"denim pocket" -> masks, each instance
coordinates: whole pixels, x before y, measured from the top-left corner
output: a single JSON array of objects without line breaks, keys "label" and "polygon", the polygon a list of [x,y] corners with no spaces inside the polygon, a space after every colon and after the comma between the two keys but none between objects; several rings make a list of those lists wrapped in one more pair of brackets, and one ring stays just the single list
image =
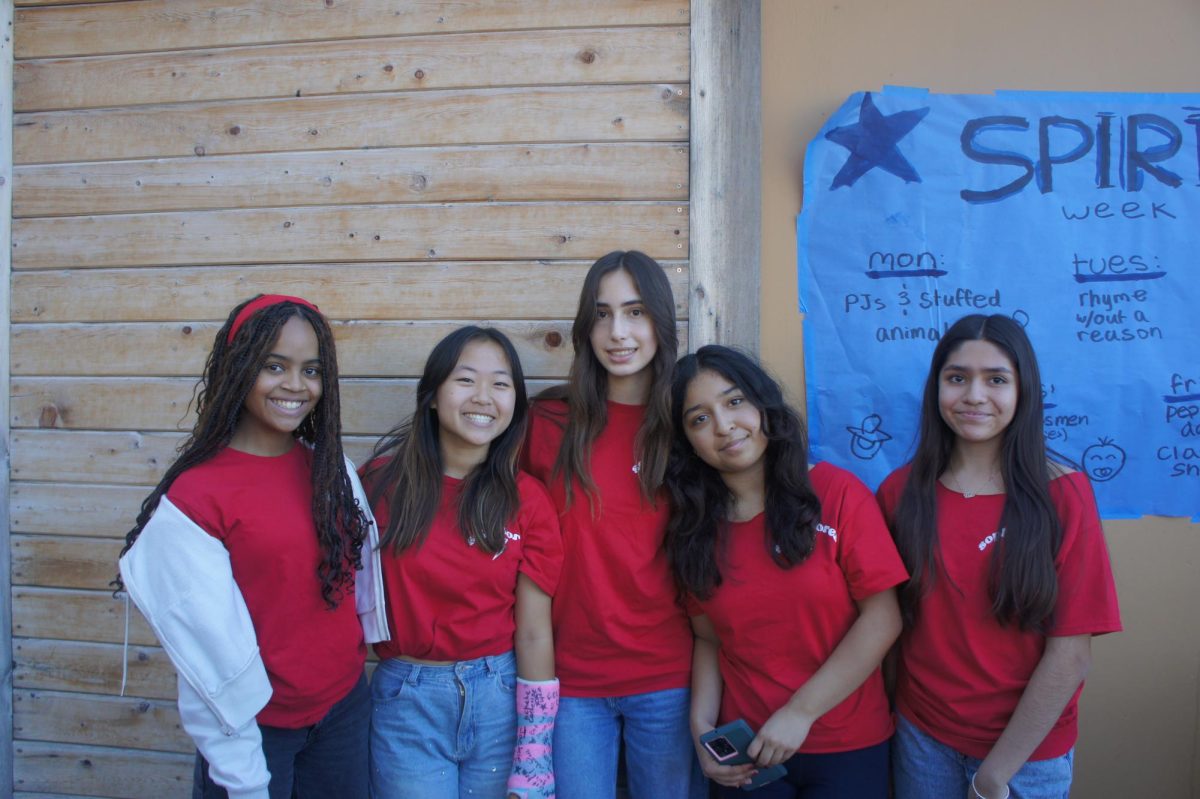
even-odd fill
[{"label": "denim pocket", "polygon": [[387,673],[383,667],[376,669],[370,686],[371,692],[371,701],[373,705],[384,705],[399,699],[404,692],[405,679]]},{"label": "denim pocket", "polygon": [[508,672],[510,673],[499,673],[495,674],[495,678],[497,685],[501,691],[508,695],[515,695],[516,679],[516,673]]}]

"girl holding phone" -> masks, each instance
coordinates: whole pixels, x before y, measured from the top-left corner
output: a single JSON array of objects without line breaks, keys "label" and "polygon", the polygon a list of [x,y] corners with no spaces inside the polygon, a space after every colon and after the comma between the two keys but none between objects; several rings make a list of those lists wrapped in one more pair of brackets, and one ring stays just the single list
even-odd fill
[{"label": "girl holding phone", "polygon": [[1090,636],[1119,630],[1121,625],[1110,565],[1092,491],[1085,475],[1048,460],[1042,422],[1041,380],[1034,351],[1022,327],[1007,316],[969,315],[952,325],[936,346],[924,390],[918,444],[913,460],[887,478],[877,493],[911,577],[900,594],[906,627],[900,641],[896,694],[898,727],[893,750],[897,799],[987,799],[1061,797],[1069,792],[1077,727],[1077,701],[1090,660]]},{"label": "girl holding phone", "polygon": [[[721,796],[738,797],[757,769],[783,764],[787,775],[754,791],[766,799],[888,799],[888,740],[894,731],[879,664],[901,630],[894,587],[907,577],[870,490],[848,472],[828,463],[808,464],[804,423],[784,400],[778,384],[747,356],[723,346],[706,346],[680,360],[674,379],[671,414],[677,425],[666,481],[673,509],[665,549],[686,602],[696,636],[692,681],[691,725],[703,771],[720,786]],[[746,753],[756,759],[754,765],[720,765],[698,740],[717,725],[743,718],[757,732]]]},{"label": "girl holding phone", "polygon": [[430,799],[516,796],[520,799],[544,799],[555,794],[551,746],[558,695],[550,617],[551,598],[559,582],[562,548],[555,510],[540,482],[516,469],[526,424],[527,404],[521,364],[509,339],[496,329],[467,326],[450,334],[432,349],[417,388],[416,407],[413,416],[383,438],[362,475],[380,527],[388,614],[394,637],[374,647],[381,661],[370,684],[373,703],[370,748],[372,793],[379,797],[421,796]]},{"label": "girl holding phone", "polygon": [[385,638],[374,530],[354,467],[342,455],[336,351],[330,327],[315,305],[295,296],[261,295],[236,307],[218,332],[199,387],[196,424],[167,473],[144,502],[120,559],[121,582],[150,623],[178,671],[180,721],[197,745],[194,797],[367,797],[366,748],[370,705],[364,673],[365,643]]},{"label": "girl holding phone", "polygon": [[634,799],[702,797],[704,789],[696,768],[687,722],[692,637],[684,613],[677,603],[662,544],[669,509],[661,490],[671,438],[670,381],[678,346],[674,300],[661,266],[644,253],[616,251],[597,260],[586,274],[572,331],[574,355],[566,388],[546,393],[535,402],[524,457],[525,468],[548,486],[562,525],[565,558],[560,588],[553,605],[556,662],[563,695],[553,743],[560,795],[574,799],[611,799],[615,793],[620,740],[624,738],[629,789]]}]

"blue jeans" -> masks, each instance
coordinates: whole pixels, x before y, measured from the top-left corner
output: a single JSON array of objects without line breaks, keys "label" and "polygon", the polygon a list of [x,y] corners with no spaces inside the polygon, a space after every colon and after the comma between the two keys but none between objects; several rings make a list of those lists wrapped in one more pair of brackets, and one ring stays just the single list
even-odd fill
[{"label": "blue jeans", "polygon": [[721,799],[850,799],[889,799],[889,742],[885,741],[874,746],[852,751],[813,754],[797,753],[783,763],[788,773],[780,779],[749,792],[736,788],[718,787]]},{"label": "blue jeans", "polygon": [[[927,735],[898,713],[897,727],[893,742],[893,774],[896,799],[963,799],[968,793],[970,782],[982,761],[959,752]],[[1062,756],[1044,760],[1028,760],[1009,782],[1012,799],[1067,799],[1072,781],[1073,749]]]},{"label": "blue jeans", "polygon": [[690,689],[680,688],[612,698],[563,697],[560,701],[553,742],[557,795],[566,799],[613,799],[616,792],[617,766],[620,738],[624,737],[627,778],[631,799],[702,799],[707,796],[707,786],[695,756],[689,725]]},{"label": "blue jeans", "polygon": [[[334,796],[350,799],[368,799],[365,757],[371,708],[365,674],[344,698],[335,704],[322,719],[310,726],[294,729],[260,725],[267,767],[271,776],[268,790],[271,799],[323,799]],[[193,799],[228,799],[226,790],[210,780],[207,762],[198,752],[194,770]]]},{"label": "blue jeans", "polygon": [[419,665],[395,659],[381,661],[371,681],[370,776],[372,796],[376,799],[402,799],[410,796],[425,799],[458,799],[462,797],[497,799],[504,797],[516,739],[515,658],[512,652],[441,666]]}]

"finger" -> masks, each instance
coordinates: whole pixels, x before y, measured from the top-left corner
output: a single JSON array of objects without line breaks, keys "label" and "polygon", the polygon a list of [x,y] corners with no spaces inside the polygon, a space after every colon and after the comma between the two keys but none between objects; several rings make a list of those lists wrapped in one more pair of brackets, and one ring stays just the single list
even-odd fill
[{"label": "finger", "polygon": [[761,735],[756,735],[747,749],[746,754],[756,762],[764,746],[764,741],[761,737]]}]

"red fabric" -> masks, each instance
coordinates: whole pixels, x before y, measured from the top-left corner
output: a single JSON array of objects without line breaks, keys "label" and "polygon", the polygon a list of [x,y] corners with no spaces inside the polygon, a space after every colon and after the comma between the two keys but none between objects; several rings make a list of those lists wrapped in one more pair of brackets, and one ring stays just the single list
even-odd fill
[{"label": "red fabric", "polygon": [[321,586],[316,574],[321,558],[312,516],[312,452],[299,442],[286,454],[275,458],[252,455],[227,447],[209,460],[182,473],[168,490],[168,498],[199,526],[223,542],[230,555],[234,578],[246,601],[274,694],[257,717],[260,724],[295,729],[315,723],[349,692],[363,672],[366,650],[352,590],[342,597],[336,609],[330,611],[321,596]]},{"label": "red fabric", "polygon": [[[742,718],[758,730],[824,663],[859,617],[856,602],[902,583],[908,577],[869,489],[849,472],[824,462],[812,468],[809,476],[822,505],[821,519],[812,554],[802,563],[786,570],[779,567],[767,552],[765,514],[732,526],[728,549],[721,562],[723,581],[709,600],[690,600],[690,612],[708,616],[721,642],[719,661],[723,684],[720,723]],[[850,751],[875,745],[889,738],[894,728],[879,668],[857,690],[815,722],[800,752],[815,753]]]},{"label": "red fabric", "polygon": [[[1014,626],[1002,627],[991,614],[987,584],[995,534],[1003,508],[1005,495],[980,495],[969,499],[939,484],[937,488],[939,565],[930,592],[921,602],[915,626],[902,634],[896,708],[924,732],[958,751],[977,758],[985,757],[1004,729],[1045,649],[1045,636],[1032,632],[1021,632]],[[1050,636],[1097,635],[1122,629],[1110,562],[1090,483],[1081,471],[1055,478],[1050,484],[1050,494],[1063,528],[1063,542],[1055,562],[1058,576],[1058,598]],[[1062,756],[1074,745],[1077,737],[1078,690],[1051,731],[1029,759],[1040,760]],[[908,473],[907,466],[891,474],[879,488],[878,497],[889,522],[899,502]]]},{"label": "red fabric", "polygon": [[550,476],[563,436],[566,408],[562,402],[535,402],[523,459],[525,468],[547,486],[560,518],[565,554],[561,584],[553,606],[556,666],[562,694],[569,697],[614,697],[689,686],[692,636],[685,613],[676,600],[676,592],[662,545],[668,513],[665,495],[653,507],[644,503],[636,470],[635,437],[644,417],[644,407],[607,403],[608,425],[593,444],[591,472],[598,494],[594,516],[586,493],[577,486],[569,509],[562,480]]},{"label": "red fabric", "polygon": [[232,344],[238,332],[248,319],[260,310],[281,303],[288,302],[303,306],[319,313],[317,306],[300,297],[284,295],[263,295],[245,305],[234,320],[227,335],[227,344]]},{"label": "red fabric", "polygon": [[[457,524],[458,494],[463,481],[444,476],[441,503],[427,537],[419,547],[412,547],[398,555],[385,548],[381,556],[392,639],[373,646],[380,659],[403,656],[432,661],[460,661],[504,653],[513,649],[515,600],[518,573],[526,575],[551,597],[557,588],[562,556],[561,540],[554,511],[543,487],[528,474],[518,474],[520,505],[515,519],[506,527],[507,544],[496,557],[466,542]],[[381,532],[390,519],[387,500],[376,501],[373,510]]]}]

